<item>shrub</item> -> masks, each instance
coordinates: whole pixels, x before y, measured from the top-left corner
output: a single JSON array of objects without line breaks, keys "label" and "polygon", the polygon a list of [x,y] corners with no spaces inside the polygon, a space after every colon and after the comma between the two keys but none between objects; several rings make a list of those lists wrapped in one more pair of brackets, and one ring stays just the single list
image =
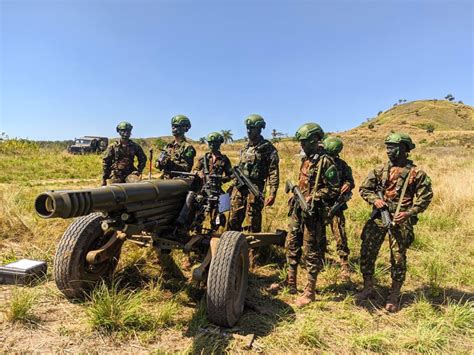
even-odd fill
[{"label": "shrub", "polygon": [[6,316],[7,320],[13,323],[18,322],[25,323],[29,323],[35,320],[36,318],[33,314],[32,310],[38,299],[37,295],[34,291],[22,288],[16,288],[12,294],[11,300],[8,307],[6,312]]}]

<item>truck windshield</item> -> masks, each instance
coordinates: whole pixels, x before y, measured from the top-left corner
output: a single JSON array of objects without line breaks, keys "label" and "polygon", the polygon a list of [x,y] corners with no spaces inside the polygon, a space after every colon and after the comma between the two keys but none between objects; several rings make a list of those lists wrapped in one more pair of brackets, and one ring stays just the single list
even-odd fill
[{"label": "truck windshield", "polygon": [[76,139],[75,144],[77,145],[82,144],[89,145],[91,141],[92,140],[82,139]]}]

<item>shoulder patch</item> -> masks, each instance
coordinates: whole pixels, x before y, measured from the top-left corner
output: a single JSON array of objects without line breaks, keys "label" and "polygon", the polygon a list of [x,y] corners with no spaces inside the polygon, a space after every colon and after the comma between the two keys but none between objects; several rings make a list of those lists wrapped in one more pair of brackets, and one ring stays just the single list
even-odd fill
[{"label": "shoulder patch", "polygon": [[326,179],[332,183],[337,183],[338,179],[338,177],[337,168],[333,165],[332,165],[326,170],[325,175]]},{"label": "shoulder patch", "polygon": [[184,155],[185,156],[189,158],[193,158],[196,154],[196,153],[195,149],[191,146],[190,146],[185,150]]}]

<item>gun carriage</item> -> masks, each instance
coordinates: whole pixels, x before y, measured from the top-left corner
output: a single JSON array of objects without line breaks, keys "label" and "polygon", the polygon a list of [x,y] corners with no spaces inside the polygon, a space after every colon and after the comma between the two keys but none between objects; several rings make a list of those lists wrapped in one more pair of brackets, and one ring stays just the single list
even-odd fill
[{"label": "gun carriage", "polygon": [[[200,263],[193,269],[192,279],[207,282],[206,298],[208,319],[217,325],[231,327],[237,322],[243,312],[248,280],[249,264],[248,249],[273,244],[283,245],[287,232],[278,230],[274,233],[246,233],[235,231],[218,232],[225,222],[220,176],[207,174],[202,177],[192,173],[172,172],[177,178],[169,180],[149,180],[136,183],[116,184],[92,189],[47,191],[36,197],[35,208],[41,218],[76,218],[63,234],[59,242],[55,256],[54,273],[57,287],[68,299],[81,299],[102,279],[111,279],[120,257],[122,246],[125,242],[132,242],[142,247],[154,248],[161,253],[168,253],[173,249],[180,249],[187,253],[192,251],[199,255]],[[206,223],[206,217],[210,218],[210,223]]]}]

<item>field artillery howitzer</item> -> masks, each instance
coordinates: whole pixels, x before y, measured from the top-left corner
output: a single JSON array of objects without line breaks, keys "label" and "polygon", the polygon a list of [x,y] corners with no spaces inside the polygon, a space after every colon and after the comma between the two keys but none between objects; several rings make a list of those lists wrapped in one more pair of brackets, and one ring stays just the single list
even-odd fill
[{"label": "field artillery howitzer", "polygon": [[206,298],[208,318],[217,325],[231,327],[237,322],[243,311],[248,282],[249,248],[272,244],[283,245],[287,232],[278,230],[274,233],[245,233],[234,231],[218,232],[221,223],[204,224],[207,215],[214,209],[219,209],[219,196],[221,192],[202,181],[195,174],[179,174],[187,177],[168,180],[149,180],[136,183],[114,184],[94,189],[46,191],[36,198],[35,208],[39,216],[46,218],[70,218],[77,217],[60,238],[55,257],[54,270],[56,285],[68,299],[82,299],[101,279],[110,280],[119,260],[123,242],[132,242],[140,246],[153,248],[163,253],[168,253],[173,249],[180,249],[186,252],[196,252],[202,262],[193,269],[192,276],[194,280],[207,282]]}]

